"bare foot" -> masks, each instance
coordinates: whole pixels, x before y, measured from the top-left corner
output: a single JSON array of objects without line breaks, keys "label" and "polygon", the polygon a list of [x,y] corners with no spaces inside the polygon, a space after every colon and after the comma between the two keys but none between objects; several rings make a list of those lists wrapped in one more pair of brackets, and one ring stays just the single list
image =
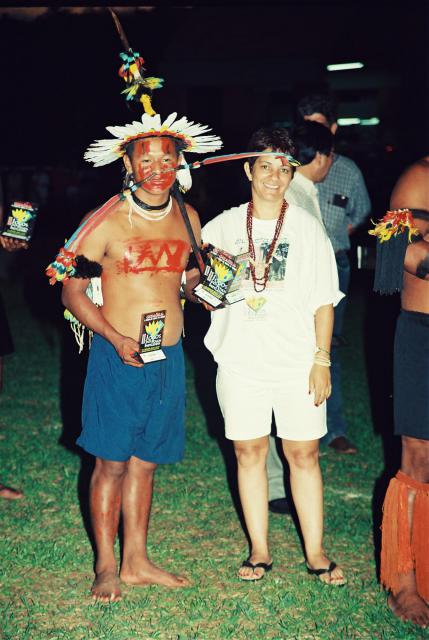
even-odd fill
[{"label": "bare foot", "polygon": [[0,484],[0,497],[1,497],[8,500],[15,500],[23,498],[24,495],[22,491]]},{"label": "bare foot", "polygon": [[[256,581],[262,579],[266,572],[270,570],[272,564],[272,560],[268,554],[263,554],[253,553],[249,556],[248,560],[243,563],[238,572],[238,577],[244,581]],[[267,567],[256,566],[259,562],[267,565]]]},{"label": "bare foot", "polygon": [[408,591],[402,590],[396,596],[390,594],[387,601],[390,608],[394,615],[405,621],[410,621],[419,626],[425,628],[429,626],[429,608],[424,601],[415,591]]},{"label": "bare foot", "polygon": [[127,564],[125,563],[121,566],[120,578],[124,583],[132,585],[145,585],[156,584],[172,588],[188,587],[191,584],[189,580],[182,576],[177,576],[161,569],[146,559],[145,560],[139,559],[138,561]]},{"label": "bare foot", "polygon": [[121,593],[119,579],[116,570],[109,569],[98,573],[91,588],[91,592],[94,600],[101,602],[113,602],[121,600]]},{"label": "bare foot", "polygon": [[343,586],[347,581],[341,568],[334,563],[332,563],[324,553],[313,557],[307,561],[307,566],[309,573],[320,570],[326,570],[319,574],[314,573],[312,574],[317,576],[321,582],[334,586]]}]

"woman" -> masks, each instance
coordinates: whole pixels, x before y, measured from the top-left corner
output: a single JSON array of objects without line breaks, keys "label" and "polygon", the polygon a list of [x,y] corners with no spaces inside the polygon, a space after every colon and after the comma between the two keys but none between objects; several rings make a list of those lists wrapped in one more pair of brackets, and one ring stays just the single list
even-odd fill
[{"label": "woman", "polygon": [[331,391],[329,367],[334,305],[343,297],[338,288],[338,279],[332,247],[319,221],[306,211],[286,202],[284,196],[294,173],[293,145],[285,129],[261,129],[253,135],[249,145],[249,151],[266,152],[245,164],[245,173],[251,185],[252,201],[220,214],[203,228],[203,240],[235,255],[246,252],[250,254],[249,268],[243,283],[245,300],[212,313],[212,321],[205,342],[218,364],[217,389],[219,403],[225,420],[226,437],[233,440],[238,466],[239,493],[251,544],[251,553],[239,569],[239,578],[243,580],[260,580],[272,567],[272,558],[268,544],[268,501],[266,461],[273,412],[289,466],[292,493],[303,536],[308,571],[324,582],[333,585],[341,585],[346,582],[342,571],[323,551],[323,490],[319,459],[319,440],[326,432],[326,401]]}]

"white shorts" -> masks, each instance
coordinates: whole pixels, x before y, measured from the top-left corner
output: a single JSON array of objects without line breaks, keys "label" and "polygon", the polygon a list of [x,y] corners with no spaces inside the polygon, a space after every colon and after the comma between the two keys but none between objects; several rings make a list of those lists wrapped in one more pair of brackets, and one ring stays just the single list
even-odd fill
[{"label": "white shorts", "polygon": [[269,383],[253,380],[225,370],[219,367],[216,382],[217,396],[224,419],[226,438],[232,440],[249,440],[269,435],[271,431],[273,411],[279,438],[295,441],[308,441],[321,438],[327,433],[326,420],[326,401],[317,408],[314,404],[314,397],[308,393],[309,373],[292,371],[281,383]]}]

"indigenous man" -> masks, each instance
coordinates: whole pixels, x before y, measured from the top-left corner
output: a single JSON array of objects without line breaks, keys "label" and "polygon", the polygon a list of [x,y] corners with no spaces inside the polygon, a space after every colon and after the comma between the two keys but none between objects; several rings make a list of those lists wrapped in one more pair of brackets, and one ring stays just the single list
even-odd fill
[{"label": "indigenous man", "polygon": [[[398,180],[391,197],[391,210],[373,232],[381,240],[385,231],[392,237],[378,243],[375,289],[383,293],[390,293],[400,288],[402,308],[396,327],[394,354],[394,407],[395,433],[402,437],[402,458],[401,469],[391,481],[385,497],[382,530],[381,580],[390,593],[388,603],[394,614],[404,620],[409,620],[423,628],[429,625],[429,567],[428,544],[429,509],[429,155],[407,169]],[[413,242],[407,243],[411,235]]]},{"label": "indigenous man", "polygon": [[[98,601],[115,601],[121,598],[120,581],[133,585],[160,584],[169,587],[182,587],[189,584],[187,579],[162,570],[148,559],[146,546],[154,475],[157,464],[178,462],[182,457],[184,445],[184,368],[181,338],[183,319],[180,297],[181,278],[190,254],[190,238],[177,201],[171,194],[178,163],[183,161],[182,150],[202,152],[219,148],[222,144],[216,136],[198,136],[208,129],[172,115],[162,124],[159,115],[151,116],[145,113],[141,120],[125,127],[109,128],[119,139],[99,141],[89,148],[85,157],[99,166],[122,156],[129,186],[125,198],[113,198],[102,211],[89,216],[73,244],[76,266],[65,283],[62,301],[79,322],[94,333],[89,359],[83,404],[83,429],[77,443],[97,458],[90,486],[90,508],[97,555],[92,595]],[[162,347],[166,359],[144,364],[139,356],[142,315],[161,310],[166,313]],[[101,308],[93,303],[86,293],[91,277],[101,275],[103,303]],[[124,531],[123,557],[119,577],[114,550],[121,511]],[[200,229],[197,213],[186,204],[186,214],[199,243]],[[47,274],[55,276],[52,265]]]},{"label": "indigenous man", "polygon": [[[285,129],[266,128],[254,133],[249,145],[249,151],[276,152],[281,155],[262,155],[245,163],[245,172],[251,184],[252,198],[250,202],[222,213],[203,228],[203,240],[233,254],[250,253],[250,265],[244,285],[246,299],[214,312],[205,343],[218,363],[217,394],[225,421],[226,437],[233,440],[238,466],[238,480],[240,496],[251,544],[250,556],[238,571],[239,578],[248,581],[260,580],[272,566],[272,557],[268,545],[268,499],[266,461],[273,412],[290,469],[292,492],[303,535],[308,571],[327,584],[340,585],[345,582],[342,570],[327,558],[323,548],[323,488],[318,456],[319,440],[326,432],[326,399],[330,394],[329,355],[333,321],[333,306],[341,297],[332,247],[319,221],[304,210],[285,201],[284,196],[293,174],[293,145]],[[274,261],[279,262],[278,268],[273,269]]]}]

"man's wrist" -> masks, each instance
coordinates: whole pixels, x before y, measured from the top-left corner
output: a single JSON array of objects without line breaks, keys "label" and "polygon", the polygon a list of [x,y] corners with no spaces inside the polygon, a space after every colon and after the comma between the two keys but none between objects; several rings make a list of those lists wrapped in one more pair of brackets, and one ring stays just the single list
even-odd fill
[{"label": "man's wrist", "polygon": [[106,323],[104,327],[101,335],[114,346],[118,340],[118,339],[122,338],[122,335],[117,332],[112,326]]}]

